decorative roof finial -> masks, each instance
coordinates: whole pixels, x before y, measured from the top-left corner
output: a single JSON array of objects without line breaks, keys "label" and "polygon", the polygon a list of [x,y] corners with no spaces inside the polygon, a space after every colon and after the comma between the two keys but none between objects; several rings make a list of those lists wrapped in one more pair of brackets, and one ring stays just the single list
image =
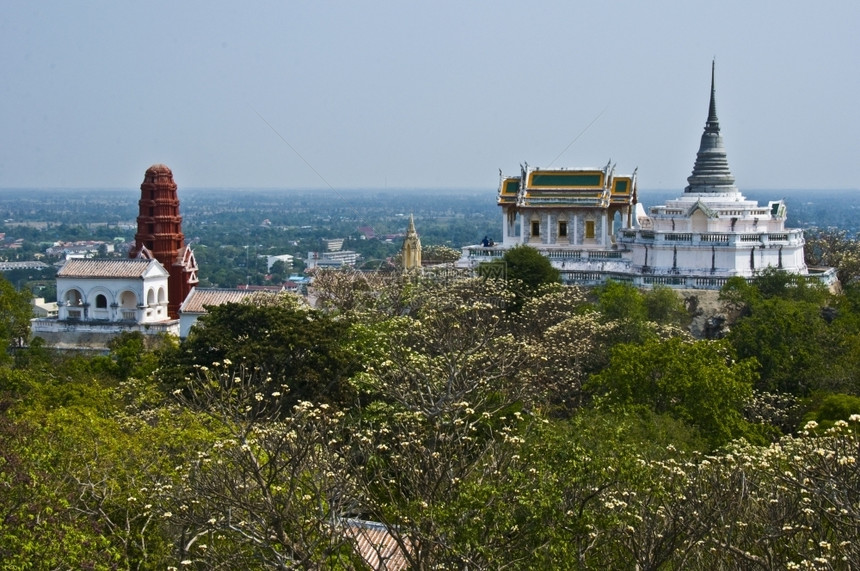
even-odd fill
[{"label": "decorative roof finial", "polygon": [[709,108],[708,123],[712,123],[715,124],[716,128],[719,129],[719,125],[717,116],[716,112],[715,95],[715,58],[712,62],[711,89]]}]

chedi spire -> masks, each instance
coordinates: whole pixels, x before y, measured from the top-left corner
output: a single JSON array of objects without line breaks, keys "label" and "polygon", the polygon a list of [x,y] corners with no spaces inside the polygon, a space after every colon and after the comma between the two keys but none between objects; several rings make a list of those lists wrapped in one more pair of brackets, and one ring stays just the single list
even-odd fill
[{"label": "chedi spire", "polygon": [[730,171],[717,117],[715,99],[714,62],[712,62],[711,90],[708,116],[691,176],[687,179],[689,184],[685,189],[685,193],[722,194],[734,194],[738,192],[734,178]]}]

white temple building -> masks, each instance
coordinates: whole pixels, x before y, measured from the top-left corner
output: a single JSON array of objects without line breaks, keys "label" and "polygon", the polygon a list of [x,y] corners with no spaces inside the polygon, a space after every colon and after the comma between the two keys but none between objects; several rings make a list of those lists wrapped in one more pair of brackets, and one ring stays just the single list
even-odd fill
[{"label": "white temple building", "polygon": [[31,320],[31,334],[45,339],[48,346],[60,348],[104,348],[110,339],[123,332],[139,331],[145,335],[168,334],[179,335],[179,320],[170,318],[168,311],[168,271],[155,259],[69,259],[59,270],[56,277],[58,306],[58,317]]},{"label": "white temple building", "polygon": [[786,208],[784,201],[770,201],[765,207],[742,196],[730,171],[717,116],[715,101],[714,70],[712,66],[709,112],[692,173],[682,196],[645,211],[638,203],[635,172],[631,175],[616,175],[611,163],[602,169],[561,169],[545,170],[524,166],[519,177],[502,177],[497,199],[502,211],[502,244],[485,244],[465,247],[458,265],[468,268],[504,255],[505,250],[523,243],[534,247],[549,258],[567,284],[597,285],[611,279],[645,287],[657,285],[693,289],[719,289],[734,275],[750,279],[767,267],[801,275],[815,274],[826,286],[835,283],[835,272],[831,267],[810,272],[804,261],[804,239],[802,230],[785,228]]}]

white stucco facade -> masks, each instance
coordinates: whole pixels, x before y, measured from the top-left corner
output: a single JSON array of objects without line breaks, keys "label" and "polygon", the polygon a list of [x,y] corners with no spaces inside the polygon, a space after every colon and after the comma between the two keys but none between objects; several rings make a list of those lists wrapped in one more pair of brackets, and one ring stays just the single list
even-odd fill
[{"label": "white stucco facade", "polygon": [[168,320],[167,309],[168,273],[157,260],[80,260],[71,260],[57,273],[58,319],[63,320],[150,323],[156,323]]},{"label": "white stucco facade", "polygon": [[156,259],[70,259],[59,269],[57,276],[58,313],[56,318],[33,319],[31,329],[32,335],[44,338],[49,346],[72,349],[104,349],[112,338],[124,332],[139,331],[145,335],[166,334],[179,335],[179,319],[170,319],[168,312],[168,273]]}]

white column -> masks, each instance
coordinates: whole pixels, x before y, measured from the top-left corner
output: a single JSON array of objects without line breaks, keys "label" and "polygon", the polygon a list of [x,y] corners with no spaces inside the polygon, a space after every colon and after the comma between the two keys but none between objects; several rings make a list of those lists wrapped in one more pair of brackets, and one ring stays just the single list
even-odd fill
[{"label": "white column", "polygon": [[609,230],[608,221],[608,210],[604,208],[602,216],[602,227],[601,238],[601,245],[606,246],[607,238]]},{"label": "white column", "polygon": [[506,244],[508,240],[508,213],[507,209],[502,209],[502,232],[501,243]]}]

